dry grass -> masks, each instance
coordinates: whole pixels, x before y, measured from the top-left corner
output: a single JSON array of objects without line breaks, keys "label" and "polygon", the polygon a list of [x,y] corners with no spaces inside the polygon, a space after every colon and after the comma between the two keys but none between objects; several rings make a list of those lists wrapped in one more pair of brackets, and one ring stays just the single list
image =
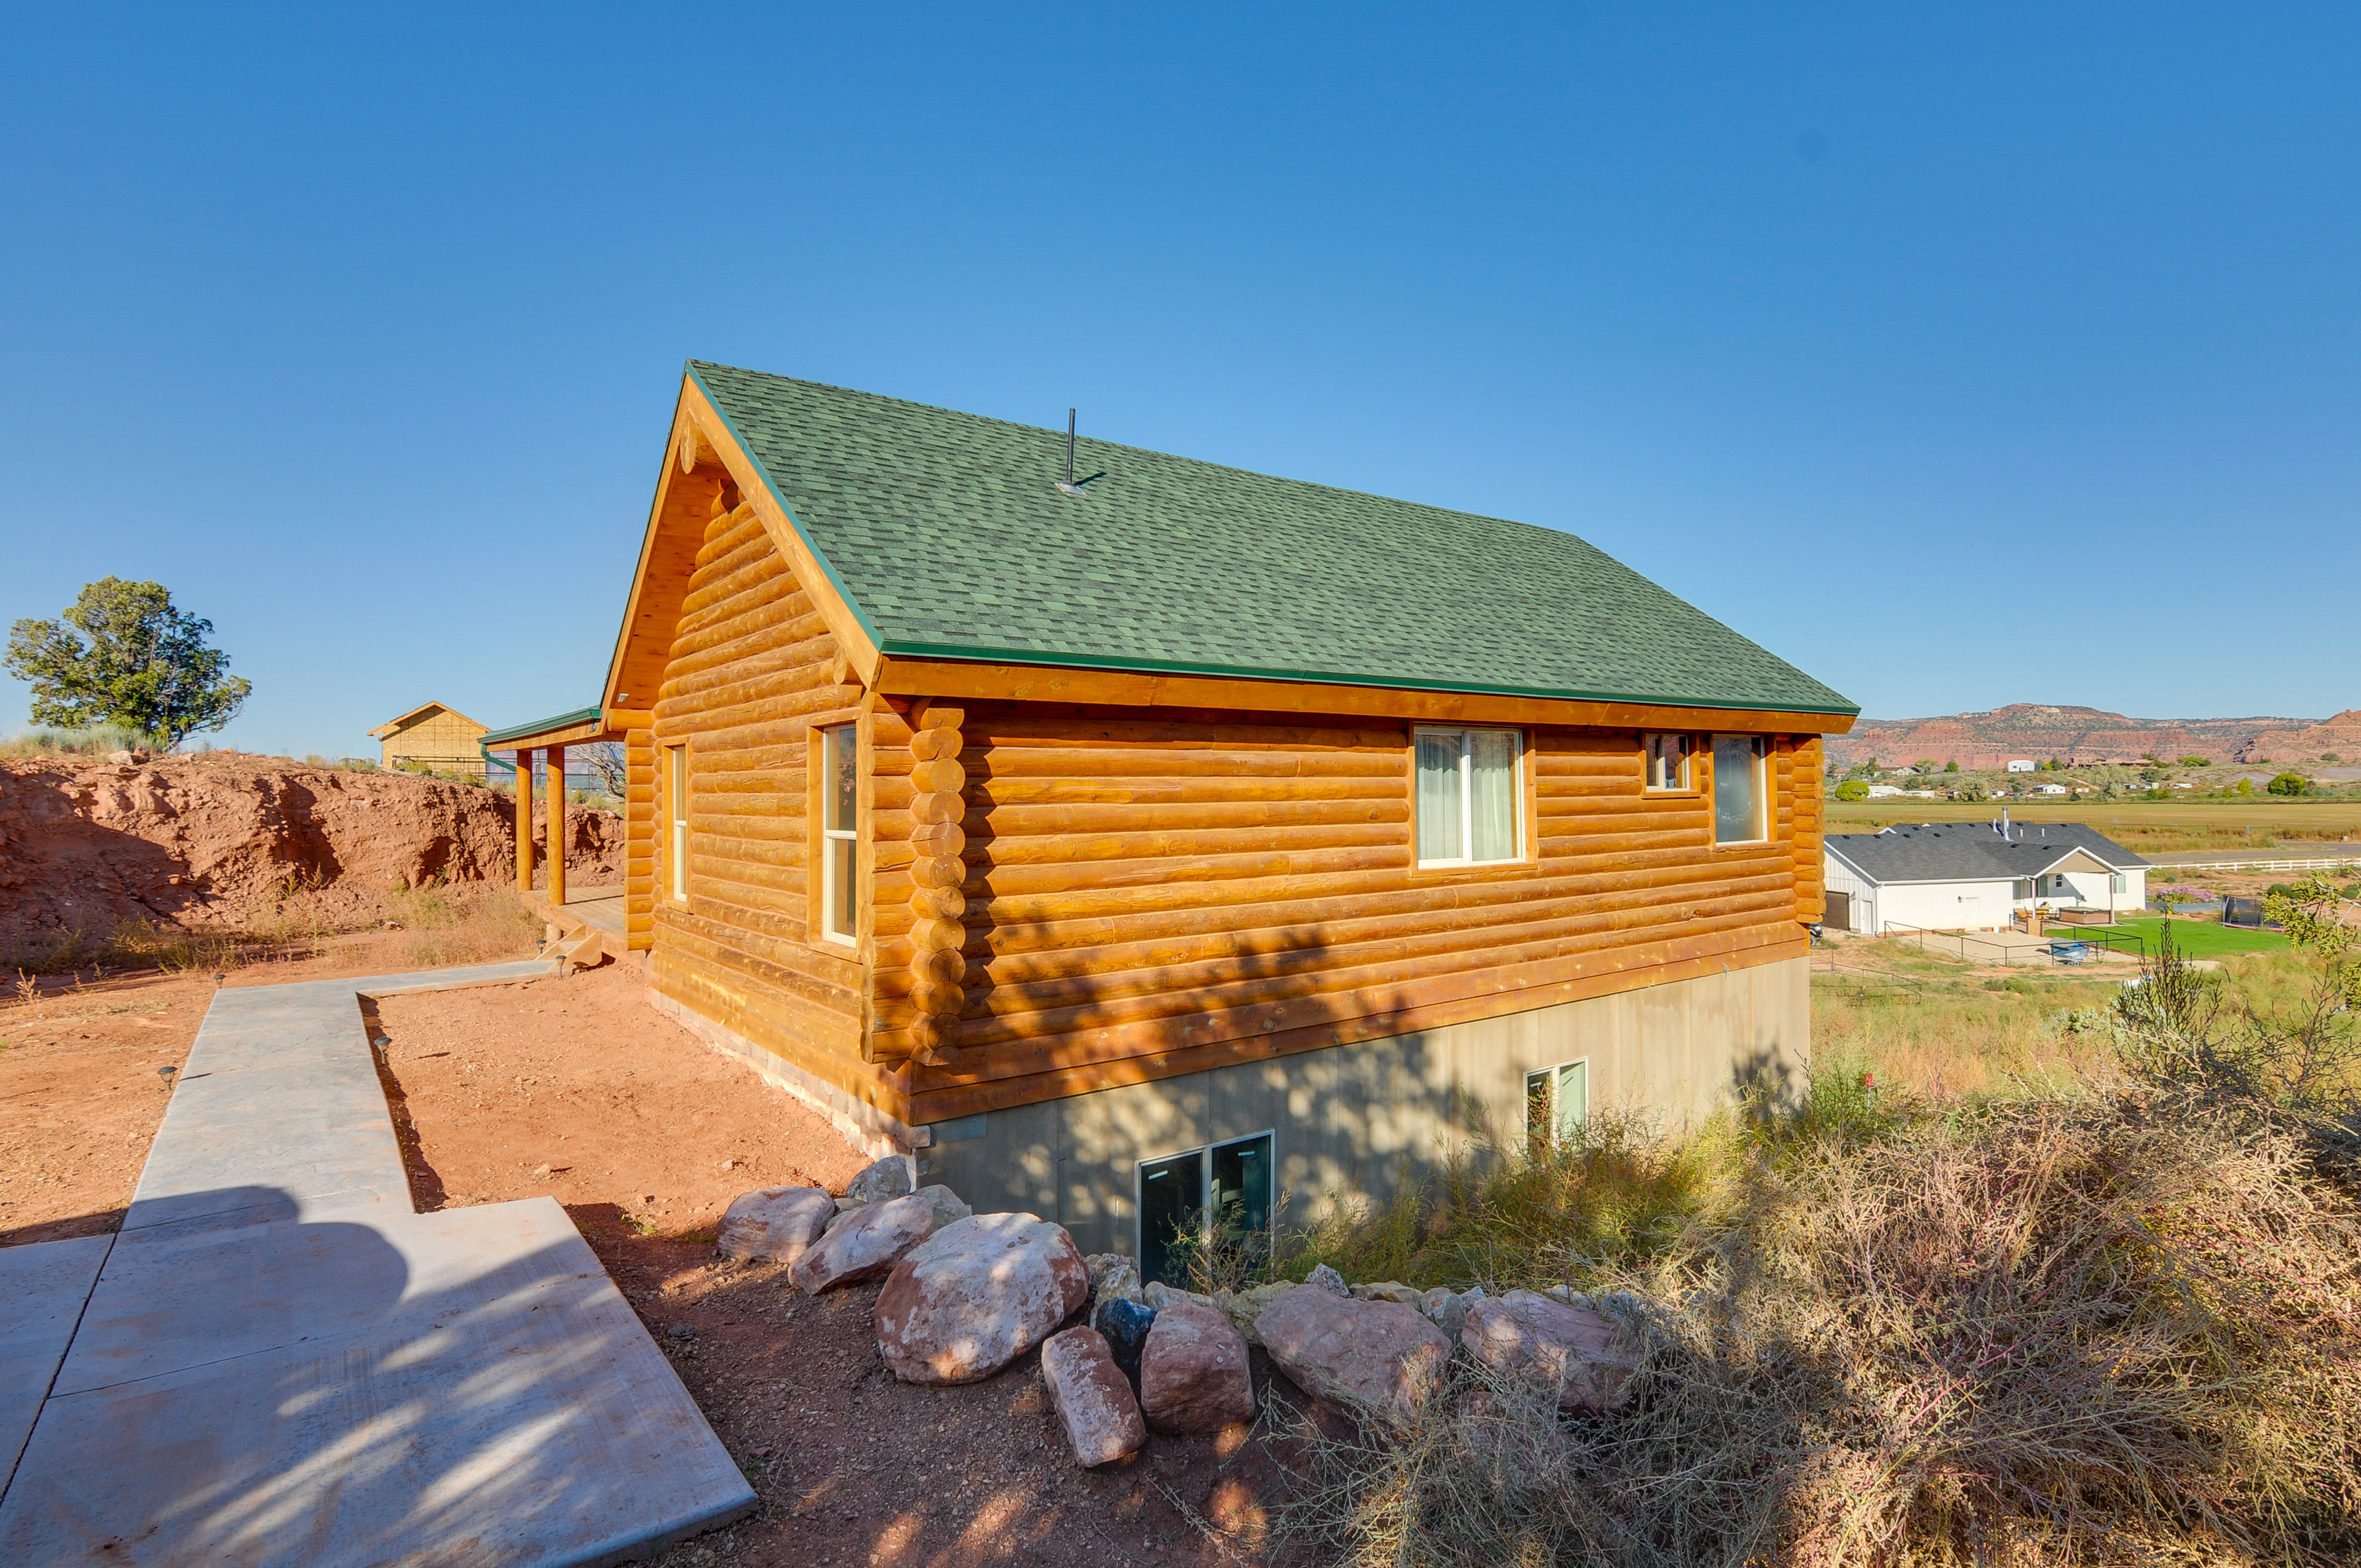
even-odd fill
[{"label": "dry grass", "polygon": [[438,884],[390,895],[390,916],[414,935],[410,944],[410,958],[420,969],[477,963],[514,957],[537,946],[541,924],[512,887],[502,883],[456,888]]},{"label": "dry grass", "polygon": [[0,740],[0,758],[21,758],[64,754],[102,755],[130,749],[163,750],[156,738],[123,726],[106,725],[82,729],[34,728]]},{"label": "dry grass", "polygon": [[1935,1099],[2063,1087],[2103,1068],[2113,1056],[2110,1038],[2081,1026],[2092,1014],[2109,1009],[2128,970],[2104,973],[2032,968],[2001,970],[1887,941],[1852,940],[1831,950],[1834,970],[1816,969],[1812,976],[1813,1058],[1824,1072],[1871,1072],[1876,1083]]},{"label": "dry grass", "polygon": [[1609,1120],[1589,1147],[1449,1178],[1443,1190],[1309,1238],[1351,1277],[1499,1287],[1567,1281],[1626,1320],[1646,1355],[1633,1407],[1617,1418],[1560,1417],[1550,1398],[1458,1365],[1451,1393],[1404,1431],[1296,1421],[1301,1488],[1273,1523],[1281,1555],[1366,1564],[1589,1563],[1726,1568],[1745,1564],[2339,1563],[2361,1560],[2361,1035],[2333,967],[2281,954],[2202,973],[2176,964],[2106,1008],[2084,979],[1986,991],[1989,972],[1899,971],[1878,979],[1900,995],[1823,997],[1822,1056],[1800,1104],[1757,1111],[1676,1142]]},{"label": "dry grass", "polygon": [[1919,1115],[1861,1143],[1822,1135],[1743,1160],[1723,1193],[1664,1244],[1592,1276],[1647,1348],[1637,1401],[1619,1419],[1564,1419],[1529,1393],[1487,1386],[1473,1371],[1405,1437],[1295,1435],[1307,1455],[1304,1489],[1278,1522],[1281,1541],[1353,1563],[1887,1564],[2350,1562],[2361,1541],[2361,1234],[2349,1197],[2314,1175],[2300,1134],[2202,1099],[2129,1086],[2109,1094],[1994,1102],[1971,1112]]},{"label": "dry grass", "polygon": [[430,968],[480,962],[528,954],[538,944],[539,922],[507,883],[434,885],[389,893],[375,910],[357,917],[347,909],[331,918],[308,890],[291,883],[269,911],[236,926],[186,927],[149,920],[128,922],[100,937],[74,929],[27,935],[0,956],[0,968],[12,977],[89,973],[95,979],[127,970],[225,972],[256,965],[322,957],[330,938],[393,923],[409,935],[403,960],[409,967]]}]

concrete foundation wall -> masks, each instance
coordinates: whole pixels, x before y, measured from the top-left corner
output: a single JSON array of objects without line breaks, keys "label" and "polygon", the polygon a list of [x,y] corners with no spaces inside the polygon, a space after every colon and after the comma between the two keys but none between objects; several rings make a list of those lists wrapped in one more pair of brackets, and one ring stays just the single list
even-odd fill
[{"label": "concrete foundation wall", "polygon": [[932,1124],[932,1145],[919,1152],[924,1180],[947,1182],[979,1211],[1025,1210],[1066,1224],[1084,1251],[1137,1254],[1136,1168],[1140,1161],[1269,1131],[1286,1224],[1314,1222],[1341,1201],[1389,1201],[1403,1177],[1431,1171],[1453,1155],[1477,1151],[1488,1137],[1522,1139],[1526,1072],[1587,1059],[1590,1106],[1649,1112],[1674,1126],[1708,1116],[1746,1084],[1782,1093],[1795,1087],[1810,1045],[1807,959],[1801,958],[1361,1044],[1346,1045]]}]

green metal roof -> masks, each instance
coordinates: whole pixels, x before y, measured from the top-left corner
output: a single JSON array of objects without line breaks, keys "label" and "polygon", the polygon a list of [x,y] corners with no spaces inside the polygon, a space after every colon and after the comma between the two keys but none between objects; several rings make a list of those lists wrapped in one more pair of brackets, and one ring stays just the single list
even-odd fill
[{"label": "green metal roof", "polygon": [[560,729],[566,729],[598,720],[603,712],[601,706],[594,706],[533,722],[487,732],[478,738],[480,748],[497,747],[504,742]]},{"label": "green metal roof", "polygon": [[695,360],[687,367],[763,475],[884,653],[1556,697],[1857,714],[1845,697],[1567,532],[1268,476],[1091,439],[1077,445],[1077,472],[1106,471],[1082,499],[1060,494],[1066,433]]}]

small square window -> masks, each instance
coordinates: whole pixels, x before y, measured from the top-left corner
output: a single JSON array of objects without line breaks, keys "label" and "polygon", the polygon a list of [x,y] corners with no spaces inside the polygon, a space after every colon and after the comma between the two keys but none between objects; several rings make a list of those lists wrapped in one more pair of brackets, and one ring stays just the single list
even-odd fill
[{"label": "small square window", "polygon": [[1419,729],[1415,733],[1416,852],[1421,866],[1472,865],[1514,861],[1521,858],[1521,731],[1511,729]]},{"label": "small square window", "polygon": [[1686,791],[1692,789],[1690,756],[1693,738],[1686,734],[1651,732],[1642,735],[1646,789],[1653,791]]},{"label": "small square window", "polygon": [[1713,738],[1713,787],[1717,844],[1757,842],[1769,838],[1765,817],[1766,793],[1763,787],[1763,744],[1760,736],[1718,735]]}]

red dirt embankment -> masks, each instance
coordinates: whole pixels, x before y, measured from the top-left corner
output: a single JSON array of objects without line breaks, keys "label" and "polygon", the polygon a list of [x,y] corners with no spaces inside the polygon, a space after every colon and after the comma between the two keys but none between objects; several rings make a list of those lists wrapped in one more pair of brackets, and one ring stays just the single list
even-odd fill
[{"label": "red dirt embankment", "polygon": [[[440,880],[456,883],[508,879],[514,869],[513,803],[509,795],[482,787],[395,773],[352,772],[240,753],[209,753],[127,763],[65,755],[0,760],[0,944],[73,929],[99,938],[128,921],[148,920],[189,927],[240,925],[299,891],[322,916],[365,915],[386,892]],[[619,882],[623,872],[622,822],[610,813],[568,808],[568,877],[583,884]]]}]

